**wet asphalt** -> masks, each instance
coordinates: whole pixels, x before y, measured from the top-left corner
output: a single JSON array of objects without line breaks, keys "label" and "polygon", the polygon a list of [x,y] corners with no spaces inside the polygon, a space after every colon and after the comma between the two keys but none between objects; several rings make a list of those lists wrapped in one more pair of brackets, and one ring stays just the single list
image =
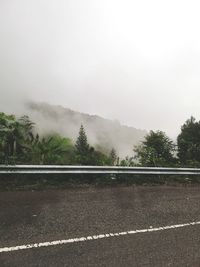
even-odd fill
[{"label": "wet asphalt", "polygon": [[[35,243],[67,239],[86,236],[118,232],[187,223],[200,220],[200,186],[136,186],[122,187],[113,187],[95,188],[95,187],[39,191],[0,192],[0,248]],[[132,266],[183,266],[200,267],[200,225],[181,228],[108,238],[83,242],[17,251],[0,253],[0,267],[37,266],[45,267],[56,266],[121,266],[125,267]]]}]

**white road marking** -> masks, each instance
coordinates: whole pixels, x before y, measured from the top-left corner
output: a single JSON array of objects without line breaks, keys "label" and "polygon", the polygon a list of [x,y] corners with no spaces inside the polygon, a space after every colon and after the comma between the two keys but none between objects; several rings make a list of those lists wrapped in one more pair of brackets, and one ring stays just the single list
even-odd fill
[{"label": "white road marking", "polygon": [[70,239],[53,241],[49,242],[36,243],[32,244],[22,245],[11,247],[6,247],[0,248],[0,253],[6,252],[10,252],[14,251],[23,250],[27,249],[44,247],[60,245],[71,243],[83,242],[93,240],[102,239],[106,238],[123,236],[141,233],[153,232],[165,230],[180,228],[191,226],[200,225],[200,221],[196,221],[198,222],[193,222],[181,224],[172,225],[154,228],[153,229],[151,225],[149,229],[143,229],[128,231],[121,232],[115,233],[111,233],[96,235],[84,237]]}]

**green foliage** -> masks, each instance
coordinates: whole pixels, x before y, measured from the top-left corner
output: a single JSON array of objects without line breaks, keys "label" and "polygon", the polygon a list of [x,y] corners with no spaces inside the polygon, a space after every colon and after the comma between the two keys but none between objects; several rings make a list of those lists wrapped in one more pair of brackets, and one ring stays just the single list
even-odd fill
[{"label": "green foliage", "polygon": [[174,164],[175,163],[175,159],[173,155],[173,154],[175,150],[175,144],[174,146],[172,139],[171,141],[169,137],[167,137],[165,133],[161,131],[153,132],[155,131],[150,131],[150,132],[145,138],[145,139],[140,146],[137,146],[134,150],[135,154],[135,158],[139,163],[140,165],[145,166],[170,166]]},{"label": "green foliage", "polygon": [[43,137],[40,139],[38,135],[34,140],[33,140],[29,154],[30,160],[33,164],[69,164],[70,162],[70,156],[72,155],[73,151],[73,146],[70,140],[66,138],[64,138],[58,135],[52,135],[50,136]]},{"label": "green foliage", "polygon": [[19,119],[13,115],[8,115],[4,113],[0,113],[0,164],[56,164],[60,165],[64,164],[81,165],[109,165],[132,166],[179,166],[178,163],[182,166],[195,167],[200,167],[200,123],[192,117],[181,127],[181,132],[177,138],[178,152],[176,157],[175,145],[172,140],[162,131],[152,131],[147,135],[142,143],[134,149],[135,157],[128,157],[120,160],[114,148],[106,155],[100,147],[97,150],[89,145],[84,127],[81,125],[77,139],[74,145],[69,138],[62,137],[58,134],[54,134],[43,136],[39,136],[34,129],[34,123],[30,120],[28,116],[23,116]]},{"label": "green foliage", "polygon": [[109,159],[110,157],[110,165],[116,165],[117,161],[117,157],[118,159],[117,154],[117,153],[115,149],[113,147],[110,152]]},{"label": "green foliage", "polygon": [[38,134],[34,135],[33,131],[34,123],[30,120],[28,116],[24,116],[18,119],[12,115],[7,115],[3,113],[0,113],[0,163],[3,164],[63,164],[70,164],[74,155],[74,148],[72,143],[70,139],[62,137],[58,135],[45,136],[40,138]]},{"label": "green foliage", "polygon": [[81,125],[79,132],[78,138],[77,138],[75,146],[76,149],[78,154],[83,155],[87,154],[88,153],[90,148],[88,142],[87,143],[87,138],[83,125]]},{"label": "green foliage", "polygon": [[134,162],[134,157],[132,157],[126,156],[125,159],[123,159],[121,160],[119,165],[125,167],[132,167],[136,165],[135,160]]},{"label": "green foliage", "polygon": [[94,147],[90,147],[87,140],[87,136],[84,129],[83,125],[81,125],[77,139],[75,145],[75,151],[76,155],[75,158],[76,164],[85,165],[110,165],[110,158],[101,152],[94,149]]},{"label": "green foliage", "polygon": [[87,140],[87,136],[84,129],[83,125],[81,125],[77,139],[75,144],[76,156],[77,163],[83,165],[90,165],[91,161],[91,154],[93,154],[94,150],[95,149],[91,148],[90,147]]},{"label": "green foliage", "polygon": [[64,164],[72,164],[95,165],[110,165],[110,158],[104,154],[96,150],[92,147],[90,147],[87,141],[87,137],[83,126],[81,125],[78,137],[75,146],[74,146],[69,138],[64,138],[57,134],[49,135],[40,137],[38,134],[34,134],[34,123],[30,120],[28,116],[24,116],[18,119],[13,115],[7,115],[4,113],[0,113],[0,164]]},{"label": "green foliage", "polygon": [[15,116],[11,115],[7,115],[3,113],[0,113],[0,148],[1,152],[0,155],[0,159],[2,163],[13,163],[17,161],[22,155],[26,149],[25,142],[26,144],[25,135],[28,141],[28,139],[27,134],[28,136],[28,128],[26,128],[28,120],[28,116],[24,121],[22,117],[18,121]]},{"label": "green foliage", "polygon": [[187,120],[181,128],[181,132],[178,136],[177,140],[178,150],[178,156],[180,160],[181,165],[186,166],[200,167],[200,120],[198,123],[193,116],[191,118]]}]

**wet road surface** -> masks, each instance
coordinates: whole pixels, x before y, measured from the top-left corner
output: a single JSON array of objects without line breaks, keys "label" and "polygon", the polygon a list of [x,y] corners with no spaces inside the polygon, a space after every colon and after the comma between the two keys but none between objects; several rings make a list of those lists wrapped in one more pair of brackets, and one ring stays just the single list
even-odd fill
[{"label": "wet road surface", "polygon": [[[4,192],[0,192],[0,248],[13,247],[35,243],[49,242],[59,240],[66,240],[84,237],[144,229],[153,229],[159,227],[182,224],[200,221],[200,187],[140,186],[129,186],[131,187],[93,188],[38,191]],[[93,240],[86,240],[82,242],[74,242],[66,244],[6,252],[0,252],[0,266],[20,267],[25,266],[110,266],[183,266],[200,267],[200,225],[191,225],[185,227],[148,232],[115,236]]]}]

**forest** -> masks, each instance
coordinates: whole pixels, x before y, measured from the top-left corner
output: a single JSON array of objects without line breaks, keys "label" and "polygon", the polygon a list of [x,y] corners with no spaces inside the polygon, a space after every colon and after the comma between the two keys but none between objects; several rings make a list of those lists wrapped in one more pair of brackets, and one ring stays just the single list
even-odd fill
[{"label": "forest", "polygon": [[47,135],[39,136],[35,129],[35,123],[26,115],[18,118],[17,116],[3,113],[0,113],[0,164],[34,164],[49,165],[102,165],[137,166],[150,166],[155,167],[159,166],[168,167],[200,167],[200,121],[196,121],[194,117],[189,118],[182,126],[176,141],[174,141],[167,136],[165,132],[161,131],[150,131],[139,145],[133,147],[133,156],[128,156],[124,158],[119,158],[115,149],[111,149],[109,154],[102,153],[99,148],[97,149],[89,144],[86,132],[84,125],[80,125],[80,129],[74,142],[68,137],[62,136],[58,133],[50,133]]}]

